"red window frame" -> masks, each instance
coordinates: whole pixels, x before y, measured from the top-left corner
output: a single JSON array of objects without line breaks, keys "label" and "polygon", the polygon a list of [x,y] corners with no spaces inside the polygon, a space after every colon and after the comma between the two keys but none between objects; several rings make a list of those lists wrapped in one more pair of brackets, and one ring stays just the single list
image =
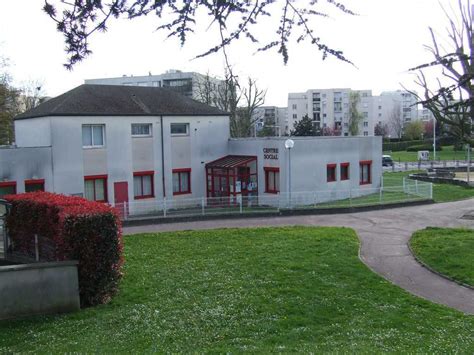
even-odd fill
[{"label": "red window frame", "polygon": [[87,176],[84,176],[84,181],[92,180],[96,180],[103,179],[104,181],[104,200],[97,200],[96,198],[95,183],[94,186],[94,201],[99,202],[107,202],[108,200],[108,192],[107,185],[108,176],[106,175],[91,175]]},{"label": "red window frame", "polygon": [[265,193],[269,193],[276,194],[280,192],[279,189],[273,188],[275,189],[269,189],[270,172],[271,173],[273,173],[273,186],[275,187],[277,186],[276,181],[277,181],[277,177],[276,173],[278,173],[278,178],[279,180],[279,175],[280,169],[277,167],[264,167],[265,177]]},{"label": "red window frame", "polygon": [[[340,180],[342,181],[349,180],[350,178],[350,172],[349,170],[350,164],[349,162],[345,162],[340,164]],[[343,171],[343,168],[347,168],[345,169]]]},{"label": "red window frame", "polygon": [[36,191],[45,191],[45,180],[43,179],[29,179],[24,181],[25,189],[25,193],[28,185],[41,185],[41,189]]},{"label": "red window frame", "polygon": [[[135,196],[134,194],[134,199],[142,199],[151,198],[155,197],[154,182],[154,171],[143,171],[139,172],[134,172],[133,175],[135,181],[135,177],[151,176],[151,194],[149,195],[141,195]],[[143,194],[143,178],[141,178],[141,190]]]},{"label": "red window frame", "polygon": [[[172,184],[173,186],[173,195],[191,194],[191,168],[181,168],[179,169],[174,169],[172,170],[173,176],[176,172],[178,174],[179,184],[179,188],[180,190],[175,192],[174,189],[174,184]],[[181,191],[181,178],[182,174],[188,174],[188,190],[184,191]]]},{"label": "red window frame", "polygon": [[0,187],[9,187],[13,186],[14,187],[14,191],[13,194],[17,194],[17,185],[16,181],[3,181],[5,182],[0,182]]},{"label": "red window frame", "polygon": [[327,182],[333,182],[337,181],[336,171],[337,165],[338,164],[327,164]]},{"label": "red window frame", "polygon": [[[371,184],[371,180],[372,176],[371,170],[372,160],[365,160],[359,162],[360,168],[360,185],[364,185]],[[368,166],[368,178],[367,180],[363,180],[363,172],[362,174],[363,168],[364,166]]]}]

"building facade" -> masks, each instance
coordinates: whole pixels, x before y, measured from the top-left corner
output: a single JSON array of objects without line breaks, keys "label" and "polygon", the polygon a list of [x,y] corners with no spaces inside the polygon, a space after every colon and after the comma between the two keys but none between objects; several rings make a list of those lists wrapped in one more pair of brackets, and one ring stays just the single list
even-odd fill
[{"label": "building facade", "polygon": [[269,136],[283,136],[289,134],[288,124],[287,109],[286,107],[268,106],[261,106],[256,109],[253,114],[254,131],[257,135],[265,129],[265,134]]},{"label": "building facade", "polygon": [[[263,202],[265,198],[293,192],[322,191],[327,192],[321,199],[348,198],[336,192],[354,190],[371,193],[371,189],[379,187],[382,170],[381,159],[381,137],[297,137],[291,152],[284,147],[285,138],[230,139],[228,114],[206,105],[195,102],[166,89],[122,86],[82,85],[17,117],[15,121],[17,147],[0,149],[0,195],[40,190],[82,196],[88,199],[115,204],[129,203],[131,207],[144,201],[185,200],[202,198],[221,199],[231,203],[245,196],[256,197]],[[289,171],[290,153],[293,167]],[[293,181],[289,186],[290,173]]]},{"label": "building facade", "polygon": [[138,86],[147,87],[162,87],[170,89],[195,100],[202,101],[202,96],[204,96],[204,91],[211,91],[215,94],[223,81],[213,77],[194,72],[183,72],[179,70],[168,70],[166,73],[155,75],[150,74],[145,76],[126,76],[111,78],[85,79],[85,84],[112,85]]},{"label": "building facade", "polygon": [[349,123],[350,125],[350,102],[351,92],[357,92],[360,99],[356,106],[358,111],[362,116],[358,129],[358,135],[367,136],[373,135],[374,129],[372,109],[372,94],[371,90],[366,90],[354,91],[348,88],[341,88],[339,89],[319,89],[309,90],[303,93],[290,93],[288,96],[288,127],[289,131],[293,130],[295,123],[300,120],[306,115],[311,118],[316,128],[325,131],[325,130],[337,135],[350,136]]}]

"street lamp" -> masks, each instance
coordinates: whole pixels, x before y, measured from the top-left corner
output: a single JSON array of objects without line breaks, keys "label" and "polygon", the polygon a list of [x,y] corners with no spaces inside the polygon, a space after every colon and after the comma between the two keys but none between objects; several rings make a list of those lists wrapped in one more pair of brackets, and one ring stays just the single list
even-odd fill
[{"label": "street lamp", "polygon": [[285,148],[288,149],[288,187],[289,197],[290,209],[292,205],[291,198],[291,150],[294,146],[294,141],[291,139],[287,139],[285,142]]}]

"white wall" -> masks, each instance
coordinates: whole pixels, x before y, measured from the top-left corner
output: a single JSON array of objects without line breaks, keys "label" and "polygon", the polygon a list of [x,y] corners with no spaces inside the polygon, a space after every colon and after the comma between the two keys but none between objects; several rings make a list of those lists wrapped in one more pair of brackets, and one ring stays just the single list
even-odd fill
[{"label": "white wall", "polygon": [[44,147],[51,146],[51,120],[48,118],[29,118],[31,119],[14,120],[15,136],[15,142],[18,147]]}]

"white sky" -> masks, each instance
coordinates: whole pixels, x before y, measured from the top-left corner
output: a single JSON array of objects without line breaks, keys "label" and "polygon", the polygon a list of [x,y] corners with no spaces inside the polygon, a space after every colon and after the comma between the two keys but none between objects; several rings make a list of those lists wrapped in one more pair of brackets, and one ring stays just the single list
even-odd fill
[{"label": "white sky", "polygon": [[[287,106],[287,93],[305,91],[312,88],[349,87],[355,89],[372,89],[375,94],[388,90],[401,89],[400,82],[410,88],[414,88],[412,75],[406,69],[432,60],[422,45],[431,43],[427,26],[432,26],[441,34],[445,33],[446,19],[438,3],[455,7],[455,0],[339,0],[361,16],[352,16],[334,11],[331,19],[316,18],[312,26],[325,43],[336,49],[342,49],[345,55],[356,64],[357,68],[332,58],[322,61],[320,53],[308,44],[291,45],[289,65],[284,66],[279,54],[274,51],[254,54],[255,50],[246,39],[230,48],[231,59],[236,72],[243,78],[249,76],[258,80],[259,87],[268,90],[265,105]],[[130,21],[122,20],[115,21],[107,33],[94,35],[90,43],[94,53],[76,66],[72,72],[66,70],[62,65],[66,60],[63,37],[56,31],[54,22],[42,12],[43,0],[0,0],[0,54],[10,59],[10,66],[8,70],[16,84],[29,80],[42,80],[47,95],[56,96],[83,83],[84,79],[130,75],[160,74],[169,69],[207,73],[223,76],[224,59],[221,53],[206,58],[193,60],[194,56],[215,45],[216,34],[205,31],[207,24],[181,49],[177,38],[165,40],[165,33],[153,32],[156,26],[155,17]],[[267,34],[276,27],[265,26],[276,19],[270,19],[260,25],[258,33]]]}]

